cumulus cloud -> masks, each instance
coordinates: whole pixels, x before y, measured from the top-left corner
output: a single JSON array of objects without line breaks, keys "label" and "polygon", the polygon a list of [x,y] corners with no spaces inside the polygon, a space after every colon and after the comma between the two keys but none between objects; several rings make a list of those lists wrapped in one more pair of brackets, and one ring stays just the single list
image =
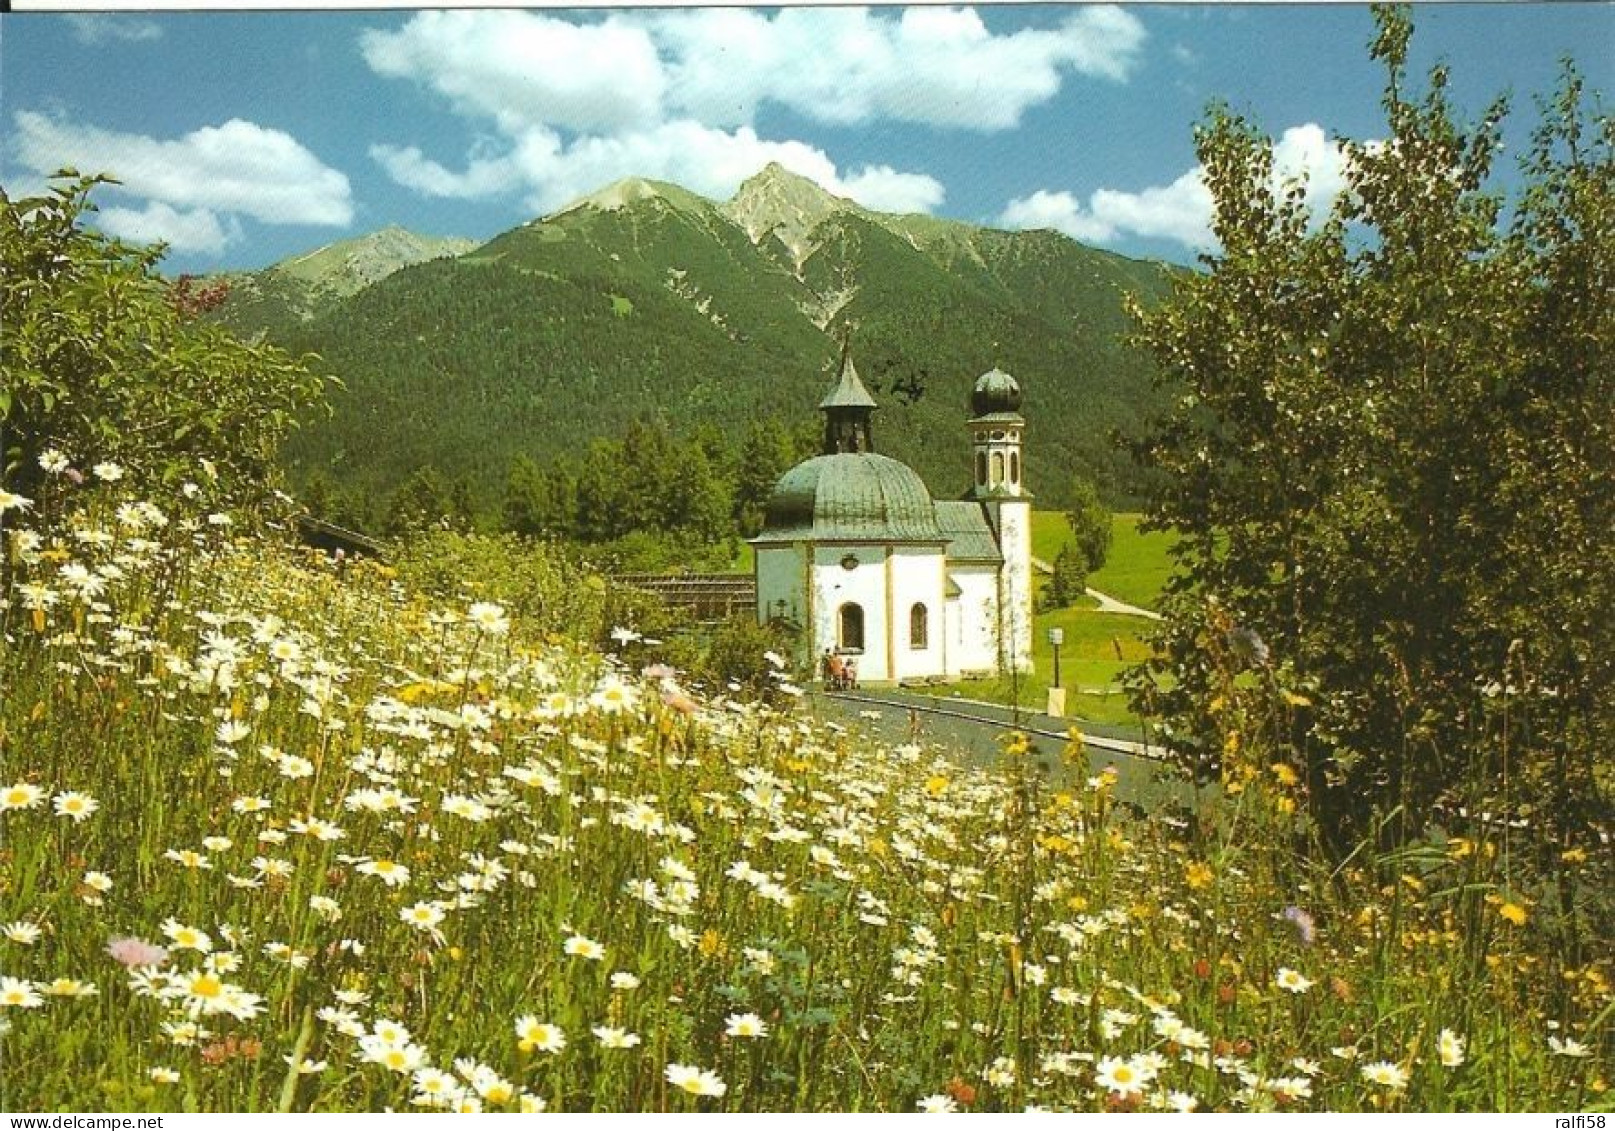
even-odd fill
[{"label": "cumulus cloud", "polygon": [[93,46],[119,42],[148,42],[162,37],[164,29],[156,22],[126,14],[72,14],[65,17],[75,39],[83,44]]},{"label": "cumulus cloud", "polygon": [[517,11],[454,11],[421,11],[397,32],[365,31],[361,37],[361,50],[370,68],[382,76],[411,79],[442,96],[462,115],[492,119],[508,134],[538,125],[584,130],[608,130],[652,122],[660,116],[664,71],[648,31],[615,17],[598,24],[577,25],[548,16]]},{"label": "cumulus cloud", "polygon": [[669,73],[668,99],[673,108],[712,124],[731,125],[752,121],[761,105],[769,101],[829,124],[862,124],[879,119],[955,128],[998,129],[1016,126],[1027,109],[1052,99],[1069,73],[1122,82],[1136,66],[1146,33],[1133,14],[1111,7],[1082,8],[1053,30],[1031,29],[995,36],[972,9],[914,7],[895,17],[858,8],[787,8],[771,16],[744,8],[662,13],[648,18]]},{"label": "cumulus cloud", "polygon": [[[1196,251],[1212,249],[1213,199],[1205,184],[1203,167],[1198,165],[1168,184],[1131,192],[1105,188],[1094,191],[1085,205],[1070,192],[1039,190],[1026,197],[1011,200],[1000,216],[1000,223],[1009,228],[1054,228],[1084,243],[1109,244],[1128,237],[1169,240]],[[1320,125],[1309,123],[1285,130],[1273,147],[1275,188],[1294,181],[1305,184],[1304,202],[1315,218],[1321,219],[1345,186],[1346,157],[1339,144],[1329,139]]]},{"label": "cumulus cloud", "polygon": [[360,51],[375,73],[414,82],[475,123],[491,123],[506,149],[472,151],[458,171],[411,145],[386,141],[371,147],[371,156],[396,182],[428,195],[469,199],[521,192],[530,206],[548,210],[624,175],[669,179],[708,195],[725,196],[770,160],[868,206],[884,210],[929,211],[944,201],[943,185],[925,173],[875,166],[843,171],[817,146],[758,136],[755,120],[766,105],[778,106],[822,123],[842,125],[887,121],[988,131],[1016,126],[1026,111],[1051,99],[1071,76],[1124,82],[1138,62],[1146,32],[1134,15],[1116,7],[1084,7],[1054,27],[995,35],[972,9],[923,7],[892,14],[860,8],[720,9],[626,13],[576,22],[546,14],[511,11],[420,12],[398,30],[363,32]]},{"label": "cumulus cloud", "polygon": [[270,224],[348,225],[354,212],[347,176],[326,166],[289,134],[238,119],[197,130],[174,140],[110,131],[30,110],[14,113],[13,153],[20,164],[41,177],[67,165],[88,172],[106,172],[121,182],[117,195],[141,198],[142,207],[119,206],[102,212],[103,225],[118,234],[152,233],[179,248],[202,250],[221,248],[239,234],[238,217],[245,216]]},{"label": "cumulus cloud", "polygon": [[117,206],[101,208],[96,215],[96,225],[109,234],[136,243],[166,242],[176,252],[215,255],[241,238],[239,222],[229,216],[222,222],[216,214],[206,209],[178,210],[165,203],[152,201],[143,210]]}]

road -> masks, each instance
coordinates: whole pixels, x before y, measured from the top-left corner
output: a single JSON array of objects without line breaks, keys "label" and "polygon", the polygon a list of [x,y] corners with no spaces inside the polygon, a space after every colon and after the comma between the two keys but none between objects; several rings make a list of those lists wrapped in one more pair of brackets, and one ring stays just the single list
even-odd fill
[{"label": "road", "polygon": [[813,692],[812,708],[822,719],[867,732],[888,744],[915,741],[935,743],[968,765],[995,765],[1001,759],[999,736],[1015,728],[1030,734],[1034,751],[1047,765],[1051,783],[1060,783],[1113,765],[1118,772],[1117,797],[1149,808],[1167,799],[1184,799],[1193,792],[1167,769],[1158,750],[1148,749],[1137,731],[1097,724],[1080,724],[1084,739],[1085,763],[1065,763],[1061,757],[1075,720],[1054,718],[1031,711],[1021,711],[1017,728],[1013,709],[1001,705],[881,687],[846,693]]}]

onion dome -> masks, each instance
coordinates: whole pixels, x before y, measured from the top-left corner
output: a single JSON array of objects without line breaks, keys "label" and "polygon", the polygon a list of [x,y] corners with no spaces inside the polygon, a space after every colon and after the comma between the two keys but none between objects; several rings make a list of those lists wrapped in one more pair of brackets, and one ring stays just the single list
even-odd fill
[{"label": "onion dome", "polygon": [[971,410],[976,417],[1007,414],[1018,414],[1022,403],[1022,393],[1019,383],[1010,375],[995,367],[977,379],[970,397]]}]

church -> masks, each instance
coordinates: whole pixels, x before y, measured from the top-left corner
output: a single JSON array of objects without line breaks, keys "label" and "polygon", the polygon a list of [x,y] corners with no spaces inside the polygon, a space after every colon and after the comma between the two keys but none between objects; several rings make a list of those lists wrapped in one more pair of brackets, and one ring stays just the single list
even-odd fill
[{"label": "church", "polygon": [[920,476],[905,464],[874,452],[870,418],[877,407],[847,354],[837,380],[818,406],[824,417],[823,453],[794,466],[780,478],[768,503],[762,532],[753,540],[758,620],[783,620],[801,627],[800,659],[813,671],[827,651],[853,660],[859,682],[883,684],[986,676],[1032,666],[1032,619],[1030,497],[1023,482],[1021,390],[1014,378],[996,368],[977,379],[971,397],[971,418],[963,424],[973,448],[974,485],[959,500],[933,500]]}]

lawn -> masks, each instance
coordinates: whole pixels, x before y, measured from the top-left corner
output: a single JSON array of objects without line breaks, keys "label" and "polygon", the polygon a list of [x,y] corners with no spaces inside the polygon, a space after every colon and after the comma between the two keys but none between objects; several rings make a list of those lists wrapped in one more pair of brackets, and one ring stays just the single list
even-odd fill
[{"label": "lawn", "polygon": [[[1087,580],[1090,586],[1122,601],[1148,608],[1152,607],[1170,572],[1169,550],[1173,535],[1163,532],[1141,532],[1139,526],[1142,516],[1135,513],[1119,513],[1114,516],[1113,543],[1105,564]],[[1062,547],[1073,539],[1062,511],[1034,511],[1032,525],[1033,555],[1051,564]]]}]

